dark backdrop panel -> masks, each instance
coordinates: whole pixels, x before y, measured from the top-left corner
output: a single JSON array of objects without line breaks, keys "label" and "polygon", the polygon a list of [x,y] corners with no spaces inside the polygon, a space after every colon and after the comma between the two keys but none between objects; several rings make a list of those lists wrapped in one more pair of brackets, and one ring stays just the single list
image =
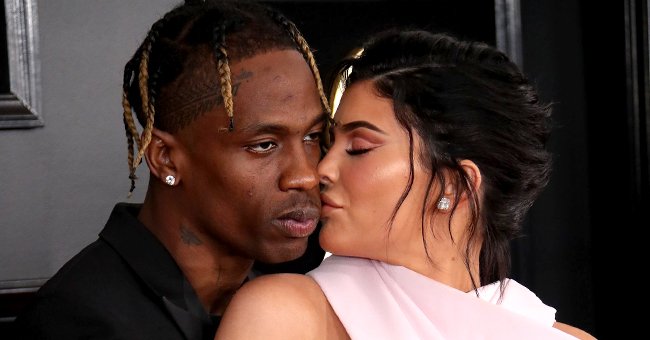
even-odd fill
[{"label": "dark backdrop panel", "polygon": [[330,71],[336,62],[356,47],[370,34],[380,30],[395,27],[419,28],[434,31],[443,31],[454,34],[458,37],[484,41],[495,45],[495,28],[494,3],[490,1],[448,1],[274,1],[267,2],[284,13],[287,17],[295,22],[312,48],[316,50],[315,55],[325,82],[328,83]]},{"label": "dark backdrop panel", "polygon": [[[594,247],[594,290],[597,301],[595,312],[597,335],[602,339],[633,338],[625,336],[626,330],[619,327],[608,326],[615,320],[613,311],[621,311],[627,309],[623,305],[626,300],[620,276],[611,274],[614,265],[625,263],[626,244],[630,235],[620,229],[629,215],[629,182],[631,178],[627,163],[628,155],[627,123],[625,101],[626,92],[625,67],[625,23],[623,1],[596,3],[581,0],[584,47],[585,88],[587,93],[587,122],[589,130],[589,145],[587,151],[589,157],[590,209]],[[614,205],[620,208],[613,209]]]},{"label": "dark backdrop panel", "polygon": [[538,87],[540,97],[543,101],[552,103],[554,127],[548,146],[554,156],[554,164],[550,183],[531,209],[524,227],[524,236],[512,243],[515,249],[513,260],[514,276],[536,293],[546,303],[557,309],[556,319],[594,333],[594,308],[591,265],[591,223],[589,197],[586,112],[580,8],[578,0],[549,0],[545,1],[521,1],[523,56],[524,70]]},{"label": "dark backdrop panel", "polygon": [[597,302],[595,311],[598,334],[603,339],[633,338],[646,331],[645,323],[626,311],[646,300],[643,285],[632,285],[647,267],[646,239],[640,235],[649,225],[647,214],[650,210],[648,175],[648,147],[649,127],[648,98],[650,94],[648,84],[648,14],[647,1],[634,0],[595,2],[580,0],[583,26],[585,79],[587,96],[587,108],[590,205],[594,246],[593,250],[594,286]]}]

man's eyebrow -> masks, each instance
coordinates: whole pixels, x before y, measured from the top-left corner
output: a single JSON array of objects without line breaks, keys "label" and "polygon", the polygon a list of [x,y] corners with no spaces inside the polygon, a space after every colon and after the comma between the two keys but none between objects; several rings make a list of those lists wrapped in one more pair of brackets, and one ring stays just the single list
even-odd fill
[{"label": "man's eyebrow", "polygon": [[349,132],[356,129],[363,128],[369,129],[380,133],[386,135],[387,133],[375,125],[367,121],[352,121],[341,125],[340,122],[335,122],[333,126],[334,128],[339,130],[343,132]]},{"label": "man's eyebrow", "polygon": [[[287,134],[291,131],[290,127],[282,124],[270,123],[256,123],[246,126],[241,129],[241,132],[248,134]],[[324,112],[316,116],[311,122],[308,126],[311,128],[319,124],[323,124],[328,118],[328,114]]]},{"label": "man's eyebrow", "polygon": [[322,113],[313,120],[311,126],[315,126],[319,124],[324,124],[328,122],[331,118],[329,117],[329,113],[328,113],[325,111],[322,112]]}]

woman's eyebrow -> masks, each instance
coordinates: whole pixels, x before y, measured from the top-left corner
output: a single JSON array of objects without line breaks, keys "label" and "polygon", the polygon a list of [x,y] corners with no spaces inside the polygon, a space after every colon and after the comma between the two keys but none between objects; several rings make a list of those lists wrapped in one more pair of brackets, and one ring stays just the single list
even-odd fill
[{"label": "woman's eyebrow", "polygon": [[359,121],[354,121],[343,124],[340,124],[340,122],[334,122],[333,127],[342,131],[343,132],[349,132],[356,129],[361,128],[366,128],[380,133],[386,135],[387,133],[375,125],[367,121]]}]

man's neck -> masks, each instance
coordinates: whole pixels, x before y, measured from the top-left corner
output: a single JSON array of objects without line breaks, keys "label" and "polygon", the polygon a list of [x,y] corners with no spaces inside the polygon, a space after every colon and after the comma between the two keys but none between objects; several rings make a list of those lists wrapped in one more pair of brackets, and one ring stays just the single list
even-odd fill
[{"label": "man's neck", "polygon": [[172,255],[175,259],[206,310],[210,313],[216,315],[222,315],[232,297],[245,280],[253,265],[253,260],[229,255],[206,246],[202,248],[198,247],[179,246]]},{"label": "man's neck", "polygon": [[252,259],[239,256],[233,256],[231,251],[216,242],[213,237],[198,232],[188,223],[184,223],[181,215],[175,215],[173,211],[157,209],[156,204],[147,197],[139,214],[138,218],[162,243],[174,259],[193,289],[207,312],[216,315],[221,315],[234,294],[245,280],[254,263]]}]

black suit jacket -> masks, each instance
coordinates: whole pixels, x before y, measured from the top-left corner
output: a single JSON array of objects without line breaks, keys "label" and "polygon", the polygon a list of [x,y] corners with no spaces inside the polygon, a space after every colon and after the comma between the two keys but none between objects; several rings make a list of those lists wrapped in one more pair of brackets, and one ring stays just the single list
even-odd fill
[{"label": "black suit jacket", "polygon": [[88,246],[68,262],[38,291],[35,302],[16,318],[17,333],[27,339],[212,339],[219,321],[205,312],[192,288],[166,249],[136,218],[139,205],[121,203],[116,205],[98,240]]}]

